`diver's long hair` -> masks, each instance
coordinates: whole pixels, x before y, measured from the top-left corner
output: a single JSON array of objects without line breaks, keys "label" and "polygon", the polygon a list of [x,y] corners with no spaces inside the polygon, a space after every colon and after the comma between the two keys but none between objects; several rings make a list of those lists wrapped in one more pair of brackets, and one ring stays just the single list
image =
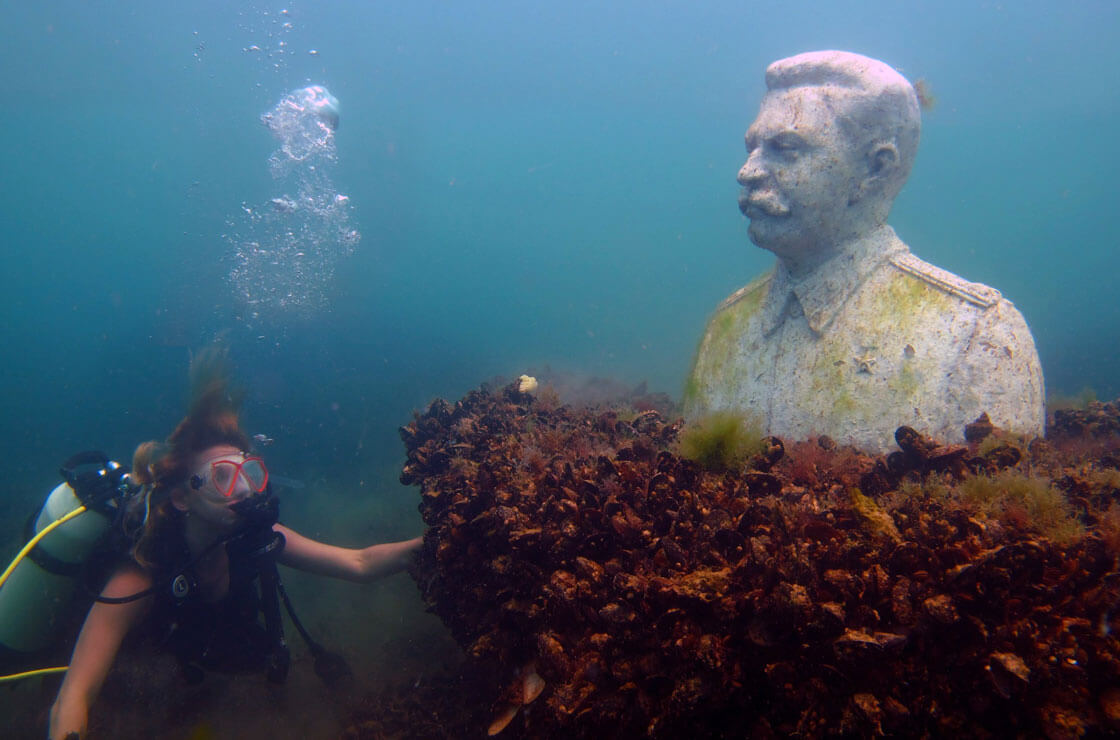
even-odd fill
[{"label": "diver's long hair", "polygon": [[173,564],[184,551],[182,513],[172,504],[172,493],[187,484],[195,456],[209,447],[226,444],[248,452],[251,442],[239,425],[239,411],[245,392],[233,386],[230,360],[225,348],[209,347],[193,358],[190,367],[191,399],[188,413],[164,443],[152,441],[141,443],[134,453],[132,476],[142,487],[142,493],[133,500],[124,517],[125,532],[133,542],[130,553],[137,564],[149,572]]}]

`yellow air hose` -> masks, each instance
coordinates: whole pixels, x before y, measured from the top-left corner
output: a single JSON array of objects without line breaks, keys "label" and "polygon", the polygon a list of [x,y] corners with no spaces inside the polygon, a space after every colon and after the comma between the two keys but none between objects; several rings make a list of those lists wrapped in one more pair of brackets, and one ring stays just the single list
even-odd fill
[{"label": "yellow air hose", "polygon": [[42,539],[54,529],[77,516],[87,511],[86,506],[82,505],[53,522],[37,534],[23,547],[0,577],[0,589],[4,584],[21,561],[38,543]]},{"label": "yellow air hose", "polygon": [[[36,545],[49,533],[66,522],[87,511],[86,507],[82,505],[47,526],[37,534],[23,547],[10,564],[0,576],[0,587],[1,589],[17,566]],[[30,677],[67,671],[68,665],[50,668],[32,670],[0,677],[0,682],[12,681]]]},{"label": "yellow air hose", "polygon": [[0,676],[0,682],[4,682],[13,681],[40,675],[46,675],[68,671],[68,666],[59,666],[55,667],[32,670],[4,676]]}]

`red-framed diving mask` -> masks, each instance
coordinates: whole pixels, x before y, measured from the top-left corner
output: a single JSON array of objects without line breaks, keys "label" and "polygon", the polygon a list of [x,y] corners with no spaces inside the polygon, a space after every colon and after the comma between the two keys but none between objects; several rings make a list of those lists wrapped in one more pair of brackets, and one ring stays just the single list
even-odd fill
[{"label": "red-framed diving mask", "polygon": [[199,491],[208,480],[220,494],[229,499],[237,488],[239,478],[243,479],[252,493],[260,493],[266,489],[268,482],[268,471],[263,460],[259,457],[242,455],[241,462],[223,458],[236,457],[235,453],[210,462],[209,475],[205,478],[194,474],[190,479],[190,486]]}]

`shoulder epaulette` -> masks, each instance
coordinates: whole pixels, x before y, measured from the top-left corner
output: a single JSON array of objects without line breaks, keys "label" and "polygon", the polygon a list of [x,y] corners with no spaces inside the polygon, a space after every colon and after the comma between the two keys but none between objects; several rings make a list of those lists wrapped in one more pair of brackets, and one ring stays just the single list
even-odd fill
[{"label": "shoulder epaulette", "polygon": [[766,288],[769,284],[773,276],[773,269],[757,278],[745,286],[737,290],[721,302],[715,311],[721,311],[733,305],[745,297],[758,291]]},{"label": "shoulder epaulette", "polygon": [[890,263],[900,270],[922,281],[975,305],[985,308],[991,307],[1001,300],[1002,296],[998,290],[982,284],[967,281],[949,272],[928,263],[908,252],[904,252],[890,257]]}]

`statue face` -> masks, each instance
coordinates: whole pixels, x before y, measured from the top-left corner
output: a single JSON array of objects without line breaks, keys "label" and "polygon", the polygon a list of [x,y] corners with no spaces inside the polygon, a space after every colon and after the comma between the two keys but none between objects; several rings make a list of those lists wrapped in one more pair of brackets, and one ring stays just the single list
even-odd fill
[{"label": "statue face", "polygon": [[846,101],[820,87],[802,87],[768,92],[764,97],[759,114],[748,130],[745,139],[749,157],[736,178],[743,189],[739,201],[740,209],[750,220],[749,236],[755,244],[793,262],[807,263],[824,256],[837,244],[870,229],[864,208],[852,208],[859,198],[860,184],[867,174],[857,148],[838,126],[838,116],[842,115]]}]

